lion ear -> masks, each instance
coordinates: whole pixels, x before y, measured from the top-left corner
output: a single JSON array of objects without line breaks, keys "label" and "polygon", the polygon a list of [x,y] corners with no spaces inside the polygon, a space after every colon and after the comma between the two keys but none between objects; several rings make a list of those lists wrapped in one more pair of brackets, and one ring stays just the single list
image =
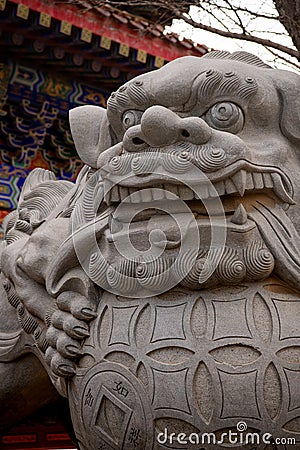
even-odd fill
[{"label": "lion ear", "polygon": [[282,109],[280,126],[283,134],[291,141],[300,144],[300,76],[293,72],[278,70],[273,80],[279,94]]},{"label": "lion ear", "polygon": [[92,105],[85,105],[69,110],[69,121],[72,135],[78,155],[84,163],[94,168],[97,168],[97,161],[100,154],[101,153],[112,145],[112,139],[110,133],[110,128],[105,108]]}]

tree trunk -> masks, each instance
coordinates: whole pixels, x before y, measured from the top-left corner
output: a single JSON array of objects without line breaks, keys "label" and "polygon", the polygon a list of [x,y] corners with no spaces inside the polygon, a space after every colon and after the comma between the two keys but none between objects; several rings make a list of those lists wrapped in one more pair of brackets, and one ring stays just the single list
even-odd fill
[{"label": "tree trunk", "polygon": [[299,53],[298,57],[298,61],[300,61],[300,0],[273,0],[275,6],[278,12],[279,16],[279,20],[284,27],[285,27]]}]

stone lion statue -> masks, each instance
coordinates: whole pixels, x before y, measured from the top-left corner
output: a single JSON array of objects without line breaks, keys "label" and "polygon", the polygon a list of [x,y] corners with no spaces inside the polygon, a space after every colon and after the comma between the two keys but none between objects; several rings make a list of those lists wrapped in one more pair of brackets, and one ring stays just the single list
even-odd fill
[{"label": "stone lion statue", "polygon": [[[136,77],[111,94],[106,110],[96,106],[81,106],[70,111],[70,125],[77,151],[85,164],[75,184],[57,180],[50,171],[35,169],[26,180],[17,209],[6,218],[1,260],[3,292],[1,303],[0,347],[1,399],[3,424],[10,423],[14,407],[29,412],[53,396],[53,387],[68,401],[77,444],[81,450],[128,449],[211,449],[231,447],[243,449],[296,449],[300,431],[300,238],[300,155],[300,77],[296,73],[273,69],[255,56],[244,52],[213,52],[203,57],[183,57],[171,62],[159,70]],[[35,390],[38,399],[26,409],[23,405]]]}]

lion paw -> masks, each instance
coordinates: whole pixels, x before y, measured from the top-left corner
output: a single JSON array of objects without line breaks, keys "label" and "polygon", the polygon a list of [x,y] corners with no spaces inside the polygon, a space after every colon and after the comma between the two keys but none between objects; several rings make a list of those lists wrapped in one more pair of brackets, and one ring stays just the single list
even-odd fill
[{"label": "lion paw", "polygon": [[90,335],[89,330],[89,322],[94,319],[97,315],[91,302],[85,297],[75,292],[69,291],[60,294],[57,299],[56,308],[51,315],[49,327],[46,334],[47,340],[50,346],[46,351],[45,358],[51,369],[57,375],[63,377],[68,377],[73,376],[76,372],[76,362],[83,354],[81,348],[84,340]]}]

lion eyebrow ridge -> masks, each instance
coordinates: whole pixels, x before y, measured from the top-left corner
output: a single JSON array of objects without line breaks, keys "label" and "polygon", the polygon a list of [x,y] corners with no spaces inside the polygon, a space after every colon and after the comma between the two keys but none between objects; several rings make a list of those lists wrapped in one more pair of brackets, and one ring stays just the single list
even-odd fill
[{"label": "lion eyebrow ridge", "polygon": [[197,85],[198,93],[198,98],[202,99],[205,103],[213,97],[222,96],[231,96],[238,97],[246,101],[258,91],[258,83],[252,76],[244,76],[233,71],[229,71],[223,72],[216,69],[210,69],[205,72],[200,74],[195,85]]}]

